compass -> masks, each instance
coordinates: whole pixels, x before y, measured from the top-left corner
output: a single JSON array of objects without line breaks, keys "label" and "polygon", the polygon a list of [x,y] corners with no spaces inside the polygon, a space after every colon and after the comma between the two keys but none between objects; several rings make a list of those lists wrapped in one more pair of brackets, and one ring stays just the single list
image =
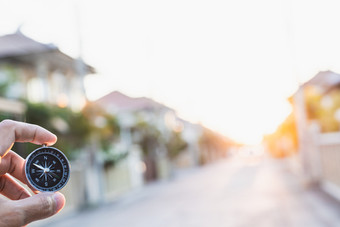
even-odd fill
[{"label": "compass", "polygon": [[43,146],[35,150],[27,157],[25,167],[25,173],[29,183],[35,189],[39,191],[53,192],[61,190],[67,183],[69,179],[70,175],[70,165],[68,160],[62,152],[56,148],[52,147]]}]

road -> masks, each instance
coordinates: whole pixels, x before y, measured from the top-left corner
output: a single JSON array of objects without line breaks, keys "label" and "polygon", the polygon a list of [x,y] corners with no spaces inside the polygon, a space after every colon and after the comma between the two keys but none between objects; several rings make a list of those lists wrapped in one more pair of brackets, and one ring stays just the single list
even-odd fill
[{"label": "road", "polygon": [[340,207],[338,203],[325,195],[318,190],[304,187],[282,162],[266,158],[260,160],[250,161],[238,157],[181,173],[169,181],[149,185],[125,196],[110,204],[107,204],[95,209],[87,210],[48,224],[49,227],[72,227],[76,226],[89,227],[109,226],[130,227],[209,227],[213,226],[240,227],[258,226],[263,227],[299,227],[303,226],[314,227],[331,227],[340,226]]}]

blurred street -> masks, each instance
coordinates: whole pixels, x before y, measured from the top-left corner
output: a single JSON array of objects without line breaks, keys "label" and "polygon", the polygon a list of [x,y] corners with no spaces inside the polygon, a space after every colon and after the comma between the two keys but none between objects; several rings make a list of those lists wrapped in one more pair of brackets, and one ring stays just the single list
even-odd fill
[{"label": "blurred street", "polygon": [[79,226],[90,227],[107,226],[150,227],[177,227],[181,226],[192,227],[224,226],[239,227],[259,226],[264,227],[295,227],[306,226],[310,227],[339,226],[340,220],[340,205],[317,189],[304,188],[286,166],[284,161],[274,160],[267,158],[255,159],[236,157],[228,160],[224,160],[204,167],[179,173],[170,181],[152,184],[133,192],[114,202],[98,208],[87,210],[54,222],[47,226],[52,227],[68,227]]},{"label": "blurred street", "polygon": [[[37,1],[1,1],[0,28],[0,121],[9,120],[37,125],[50,132],[57,137],[40,136],[38,132],[49,133],[44,130],[36,130],[31,144],[20,137],[31,138],[27,130],[14,130],[15,136],[4,137],[0,144],[1,158],[13,151],[26,160],[25,171],[19,173],[10,155],[7,162],[0,163],[0,207],[15,206],[17,213],[25,214],[28,209],[31,217],[24,220],[29,221],[41,218],[44,213],[26,201],[2,202],[1,197],[22,198],[22,190],[8,190],[9,176],[25,182],[25,178],[39,184],[39,191],[61,190],[67,202],[63,210],[56,206],[56,216],[30,223],[29,227],[99,227],[103,226],[134,227],[210,227],[218,226],[243,227],[327,227],[340,226],[340,54],[339,1],[222,1],[137,1],[61,1],[57,0]],[[44,155],[44,165],[26,159],[42,144],[52,145],[67,156]],[[7,215],[8,227],[21,218],[11,212]],[[70,171],[65,164],[67,158],[70,163]]]}]

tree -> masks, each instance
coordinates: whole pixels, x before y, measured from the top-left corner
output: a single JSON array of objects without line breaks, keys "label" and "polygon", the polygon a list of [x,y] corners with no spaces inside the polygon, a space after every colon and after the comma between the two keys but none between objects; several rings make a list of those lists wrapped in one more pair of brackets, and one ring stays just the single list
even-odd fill
[{"label": "tree", "polygon": [[[74,158],[75,151],[77,151],[82,148],[88,139],[91,132],[93,128],[90,121],[80,112],[76,113],[71,110],[67,108],[61,108],[40,103],[39,104],[35,104],[27,102],[27,108],[25,116],[28,123],[36,124],[41,126],[51,131],[57,135],[58,140],[55,146],[59,147],[70,159]],[[30,151],[33,149],[32,145],[27,145]]]},{"label": "tree", "polygon": [[165,145],[167,149],[169,158],[172,159],[176,158],[180,153],[186,149],[188,145],[186,141],[184,141],[182,137],[180,132],[171,131],[171,133],[168,141],[165,142]]},{"label": "tree", "polygon": [[267,151],[274,157],[279,158],[283,158],[291,155],[296,153],[298,150],[298,141],[297,132],[294,114],[292,112],[285,120],[277,129],[274,133],[264,136],[264,141],[267,147]]},{"label": "tree", "polygon": [[200,160],[201,164],[205,164],[205,163],[213,160],[220,157],[224,157],[227,153],[228,149],[233,143],[232,141],[225,137],[209,129],[205,128],[204,127],[203,133],[199,141],[199,143],[201,150],[201,155]]}]

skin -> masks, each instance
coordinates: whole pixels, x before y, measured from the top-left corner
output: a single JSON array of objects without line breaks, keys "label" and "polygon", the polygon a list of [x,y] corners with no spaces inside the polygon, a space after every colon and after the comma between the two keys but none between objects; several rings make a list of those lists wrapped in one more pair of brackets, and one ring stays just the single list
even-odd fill
[{"label": "skin", "polygon": [[25,184],[28,185],[24,170],[25,160],[11,150],[14,142],[28,142],[36,144],[44,144],[48,146],[52,145],[56,142],[57,138],[54,134],[39,126],[10,120],[5,120],[0,123],[0,193],[9,199],[1,198],[0,196],[0,227],[12,227],[25,226],[31,222],[49,217],[59,212],[65,206],[65,198],[60,192],[52,193],[40,193],[36,192],[33,196],[24,188],[13,179],[13,177]]}]

